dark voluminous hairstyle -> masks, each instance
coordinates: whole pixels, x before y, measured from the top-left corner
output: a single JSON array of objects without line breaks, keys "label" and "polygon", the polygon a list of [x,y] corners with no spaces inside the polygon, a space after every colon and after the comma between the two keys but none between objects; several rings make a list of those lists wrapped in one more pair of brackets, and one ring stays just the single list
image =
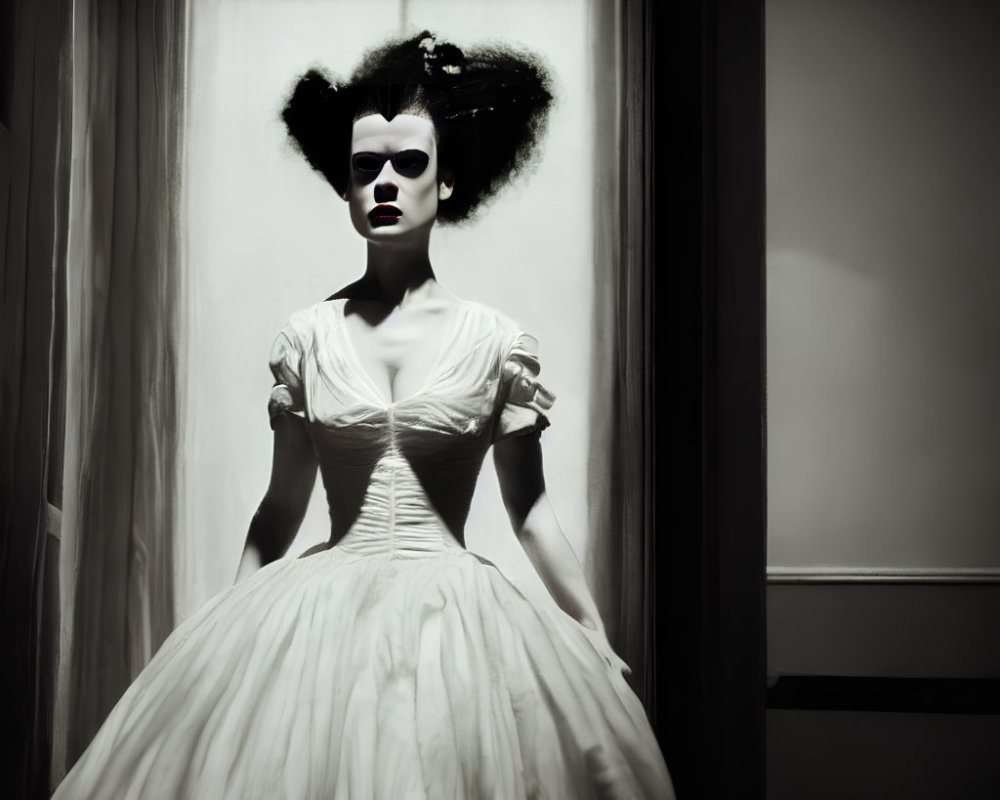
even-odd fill
[{"label": "dark voluminous hairstyle", "polygon": [[482,203],[492,197],[529,163],[542,134],[552,99],[549,75],[535,55],[493,44],[465,52],[425,31],[412,38],[391,42],[369,52],[347,82],[339,82],[314,68],[300,77],[287,100],[282,115],[290,136],[311,166],[326,178],[342,198],[346,198],[350,177],[350,145],[354,120],[368,113],[379,113],[391,120],[396,114],[416,110],[427,114],[436,127],[440,168],[449,170],[454,175],[454,192],[439,206],[438,219],[443,222],[467,220]]}]

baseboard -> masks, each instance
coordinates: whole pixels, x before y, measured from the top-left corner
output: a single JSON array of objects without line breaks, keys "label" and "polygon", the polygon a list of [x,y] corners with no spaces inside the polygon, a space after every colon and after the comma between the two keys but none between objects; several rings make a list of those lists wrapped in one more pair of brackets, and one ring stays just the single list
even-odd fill
[{"label": "baseboard", "polygon": [[945,714],[973,714],[1000,715],[1000,678],[918,678],[781,675],[767,688],[767,709],[800,710],[889,712]]}]

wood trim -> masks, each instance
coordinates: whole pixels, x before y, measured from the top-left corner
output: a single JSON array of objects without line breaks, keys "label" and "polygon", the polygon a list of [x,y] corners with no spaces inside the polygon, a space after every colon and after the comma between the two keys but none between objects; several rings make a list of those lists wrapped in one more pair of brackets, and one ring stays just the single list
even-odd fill
[{"label": "wood trim", "polygon": [[919,584],[937,585],[1000,584],[1000,568],[896,568],[874,567],[767,567],[767,581],[768,585],[807,584]]},{"label": "wood trim", "polygon": [[921,678],[782,675],[767,689],[767,709],[790,710],[993,715],[1000,714],[1000,678]]}]

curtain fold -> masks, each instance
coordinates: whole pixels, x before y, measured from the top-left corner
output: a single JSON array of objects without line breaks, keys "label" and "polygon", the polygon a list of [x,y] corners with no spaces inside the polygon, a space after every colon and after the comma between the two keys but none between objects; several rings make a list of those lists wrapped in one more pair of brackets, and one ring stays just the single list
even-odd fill
[{"label": "curtain fold", "polygon": [[592,403],[589,416],[590,442],[588,463],[589,533],[586,560],[587,575],[610,640],[631,666],[633,660],[624,651],[622,618],[623,538],[630,534],[623,528],[621,459],[624,451],[620,437],[622,363],[620,359],[618,321],[622,309],[618,299],[621,268],[620,204],[607,199],[620,197],[620,106],[619,9],[616,0],[594,0],[590,6],[589,34],[592,61],[593,100],[595,104],[594,157],[594,269],[593,322],[591,341],[591,396],[605,401]]},{"label": "curtain fold", "polygon": [[74,164],[70,202],[66,507],[64,515],[63,582],[71,625],[64,627],[60,726],[65,729],[66,767],[82,752],[115,702],[174,626],[173,560],[178,430],[178,312],[182,285],[178,228],[186,11],[185,0],[80,0],[75,4],[73,142]]},{"label": "curtain fold", "polygon": [[616,286],[619,425],[617,440],[620,456],[622,552],[621,579],[621,640],[624,658],[633,666],[634,684],[643,700],[652,706],[658,679],[653,668],[656,632],[655,605],[655,546],[657,538],[670,532],[656,529],[654,454],[655,429],[654,384],[654,287],[653,254],[654,221],[652,211],[653,134],[652,130],[653,86],[651,63],[653,51],[652,3],[647,0],[621,0],[621,166],[619,271]]},{"label": "curtain fold", "polygon": [[657,677],[651,667],[655,648],[654,557],[653,549],[658,532],[654,526],[653,304],[651,191],[652,141],[651,135],[652,85],[648,65],[651,49],[650,4],[645,0],[612,0],[594,3],[592,28],[597,112],[595,218],[594,397],[612,397],[613,413],[598,405],[591,412],[592,446],[588,468],[592,502],[588,574],[613,644],[632,669],[631,685],[648,707],[652,702]]},{"label": "curtain fold", "polygon": [[3,697],[1,714],[7,735],[0,764],[6,798],[46,798],[52,738],[58,604],[55,559],[58,555],[61,449],[62,355],[58,317],[62,300],[61,282],[65,275],[65,221],[68,172],[67,134],[69,85],[66,66],[71,27],[71,0],[20,0],[4,8],[3,55],[3,123],[0,127],[0,252],[3,266],[0,306],[0,586],[2,590],[2,634],[5,651],[0,666]]}]

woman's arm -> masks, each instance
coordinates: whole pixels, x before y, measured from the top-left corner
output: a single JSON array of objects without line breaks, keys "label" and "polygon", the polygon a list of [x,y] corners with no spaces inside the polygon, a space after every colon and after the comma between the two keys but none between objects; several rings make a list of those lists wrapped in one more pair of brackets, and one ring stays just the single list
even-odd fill
[{"label": "woman's arm", "polygon": [[289,414],[281,414],[275,418],[273,458],[270,482],[265,496],[251,522],[236,578],[237,583],[261,567],[283,556],[295,537],[306,511],[316,479],[317,459],[302,418]]},{"label": "woman's arm", "polygon": [[516,535],[553,598],[562,610],[592,632],[587,635],[610,668],[629,675],[631,669],[614,651],[609,642],[596,605],[587,586],[580,563],[562,532],[545,491],[540,442],[538,436],[516,436],[494,442],[494,459],[503,499]]},{"label": "woman's arm", "polygon": [[545,490],[540,442],[538,436],[514,436],[494,443],[494,460],[504,503],[516,535],[556,603],[568,614],[585,627],[595,630],[603,628],[597,608],[587,586],[581,566],[574,552],[563,534]]}]

